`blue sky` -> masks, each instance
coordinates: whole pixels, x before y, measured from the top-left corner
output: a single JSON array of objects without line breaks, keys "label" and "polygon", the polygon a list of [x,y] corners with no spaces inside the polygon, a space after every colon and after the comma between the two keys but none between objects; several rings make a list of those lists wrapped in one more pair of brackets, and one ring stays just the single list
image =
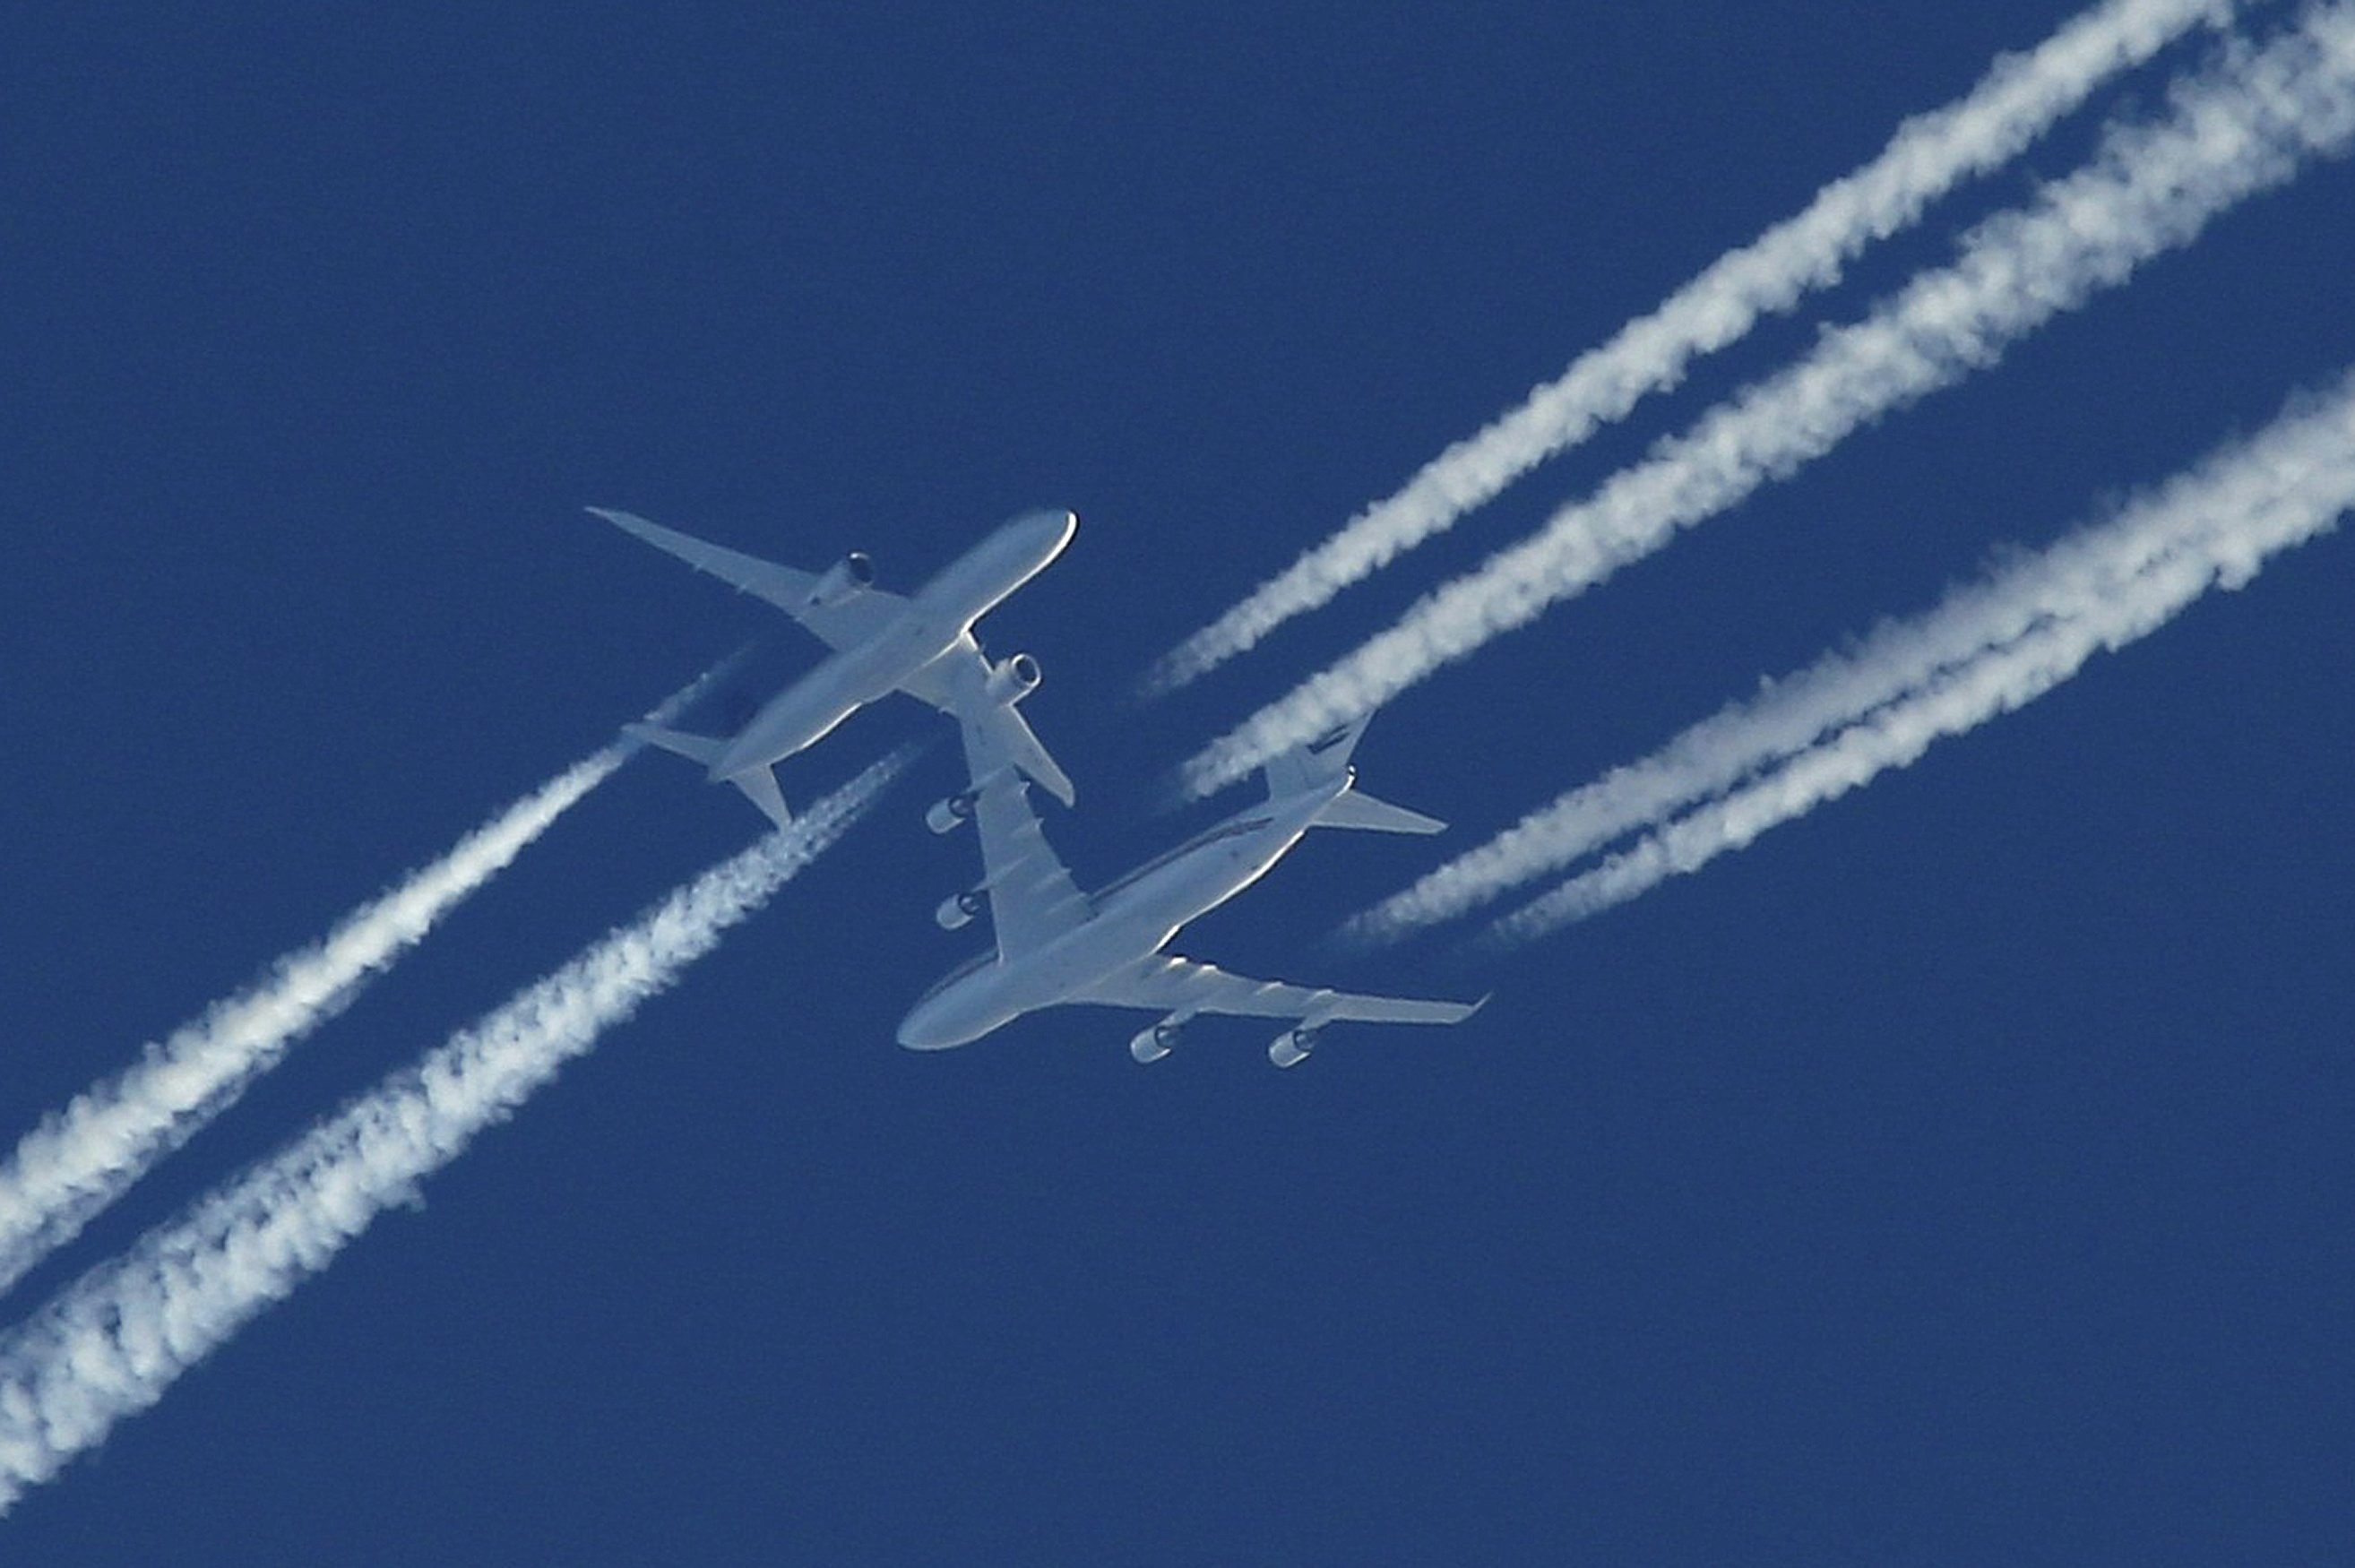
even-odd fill
[{"label": "blue sky", "polygon": [[[2334,162],[2229,214],[2196,244],[1383,713],[1358,756],[1368,786],[1457,825],[1445,841],[1321,835],[1182,945],[1245,972],[1497,1000],[1456,1031],[1342,1029],[1298,1072],[1271,1072],[1260,1026],[1205,1023],[1149,1072],[1123,1051],[1134,1017],[1066,1010],[938,1057],[890,1044],[909,1001],[974,945],[925,918],[975,853],[916,820],[957,775],[945,745],[761,916],[309,1284],[0,1522],[0,1558],[31,1563],[990,1561],[2335,1562],[2350,1553],[2349,1234],[2355,547],[2328,536],[2033,704],[1633,905],[1468,967],[1437,942],[1354,960],[1316,945],[1335,923],[1565,788],[1649,751],[1723,702],[2172,471],[2355,360],[2355,169]],[[503,6],[438,16],[262,5],[223,19],[104,4],[0,23],[0,317],[11,363],[0,631],[9,834],[0,1122],[25,1128],[755,635],[754,673],[784,678],[814,651],[793,628],[580,512],[598,503],[807,567],[859,547],[903,590],[1018,509],[1076,509],[1075,544],[984,629],[1047,670],[1027,710],[1081,786],[1046,831],[1092,885],[1209,818],[1155,815],[1167,771],[1204,741],[1893,286],[2090,148],[2105,115],[2151,111],[2182,46],[1753,337],[1376,580],[1173,699],[1132,700],[1149,661],[1524,392],[2072,13],[2057,5],[1672,1],[1651,5],[948,7]],[[17,1314],[751,836],[744,803],[658,755],[632,762],[240,1104],[10,1297]],[[903,701],[866,712],[783,774],[805,801],[939,721]]]}]

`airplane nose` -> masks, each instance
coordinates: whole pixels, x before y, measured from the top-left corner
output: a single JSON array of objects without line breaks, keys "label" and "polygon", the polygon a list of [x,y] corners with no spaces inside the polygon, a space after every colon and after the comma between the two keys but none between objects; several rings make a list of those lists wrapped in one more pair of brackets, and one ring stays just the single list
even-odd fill
[{"label": "airplane nose", "polygon": [[944,1037],[921,1008],[902,1020],[897,1032],[897,1043],[903,1048],[915,1051],[927,1051],[946,1049],[958,1042]]},{"label": "airplane nose", "polygon": [[1028,539],[1039,553],[1051,557],[1060,553],[1075,533],[1078,520],[1075,514],[1068,510],[1045,510],[1032,515],[1025,530]]},{"label": "airplane nose", "polygon": [[933,1051],[944,1049],[958,1042],[943,1028],[937,999],[920,1003],[904,1017],[897,1029],[897,1043],[907,1050]]}]

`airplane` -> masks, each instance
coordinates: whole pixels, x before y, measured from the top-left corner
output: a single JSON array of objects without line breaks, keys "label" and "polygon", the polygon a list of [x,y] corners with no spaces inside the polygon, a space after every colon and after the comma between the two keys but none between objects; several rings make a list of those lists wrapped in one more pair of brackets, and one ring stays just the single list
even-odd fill
[{"label": "airplane", "polygon": [[940,832],[975,817],[986,874],[980,886],[943,901],[934,917],[944,929],[958,930],[987,908],[996,945],[948,974],[921,997],[898,1028],[900,1045],[932,1051],[970,1043],[1034,1009],[1071,1003],[1150,1009],[1166,1015],[1133,1037],[1129,1051],[1140,1064],[1162,1059],[1188,1021],[1201,1013],[1292,1019],[1266,1051],[1274,1066],[1289,1069],[1306,1058],[1325,1026],[1337,1020],[1453,1025],[1484,1005],[1383,997],[1247,978],[1161,950],[1181,927],[1255,882],[1314,826],[1428,835],[1444,824],[1355,790],[1348,758],[1368,720],[1360,719],[1266,763],[1266,802],[1245,809],[1091,894],[1082,892],[1046,840],[1012,760],[987,728],[961,723],[972,787],[933,806],[927,819]]},{"label": "airplane", "polygon": [[587,510],[684,561],[781,609],[835,651],[815,668],[770,700],[732,737],[698,736],[654,721],[630,724],[624,733],[703,764],[709,781],[732,784],[780,828],[792,820],[772,766],[822,739],[858,709],[897,689],[982,726],[996,753],[1070,805],[1075,788],[1016,709],[1041,682],[1039,662],[1025,652],[994,663],[982,653],[973,624],[1060,555],[1073,535],[1078,518],[1068,511],[1033,511],[1010,520],[943,570],[909,598],[875,588],[871,560],[855,550],[821,574],[804,572],[697,539],[628,512],[592,507]]}]

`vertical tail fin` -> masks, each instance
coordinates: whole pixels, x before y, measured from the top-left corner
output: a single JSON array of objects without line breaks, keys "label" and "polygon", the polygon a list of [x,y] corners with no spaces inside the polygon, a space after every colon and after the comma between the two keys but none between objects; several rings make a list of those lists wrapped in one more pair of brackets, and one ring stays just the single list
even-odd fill
[{"label": "vertical tail fin", "polygon": [[1271,759],[1264,769],[1270,801],[1282,800],[1315,790],[1331,790],[1332,796],[1320,810],[1313,826],[1425,836],[1444,830],[1445,824],[1436,818],[1375,798],[1356,788],[1349,759],[1370,720],[1370,714],[1337,727],[1314,741]]},{"label": "vertical tail fin", "polygon": [[1313,741],[1271,758],[1263,767],[1271,800],[1318,786],[1327,786],[1349,775],[1349,758],[1372,716],[1368,715],[1337,727]]}]

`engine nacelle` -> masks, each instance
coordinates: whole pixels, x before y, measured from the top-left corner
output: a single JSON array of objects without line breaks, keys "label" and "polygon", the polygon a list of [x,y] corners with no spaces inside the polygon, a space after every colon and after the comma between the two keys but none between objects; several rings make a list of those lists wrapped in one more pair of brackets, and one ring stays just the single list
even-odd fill
[{"label": "engine nacelle", "polygon": [[1139,1063],[1150,1063],[1169,1054],[1190,1014],[1174,1013],[1137,1032],[1130,1043],[1130,1053]]},{"label": "engine nacelle", "polygon": [[927,809],[924,819],[927,827],[934,835],[944,835],[970,818],[975,811],[975,796],[970,791],[941,799]]},{"label": "engine nacelle", "polygon": [[1305,1061],[1312,1051],[1317,1037],[1317,1030],[1304,1026],[1295,1028],[1278,1036],[1270,1045],[1267,1054],[1272,1063],[1278,1068],[1291,1068]]},{"label": "engine nacelle", "polygon": [[851,551],[819,578],[809,597],[811,605],[825,607],[837,604],[856,596],[872,586],[875,574],[870,558],[864,552]]},{"label": "engine nacelle", "polygon": [[1043,673],[1038,660],[1026,652],[1011,656],[991,667],[984,693],[992,703],[1001,706],[1018,705],[1039,687]]},{"label": "engine nacelle", "polygon": [[934,912],[935,923],[943,930],[954,931],[962,928],[984,912],[986,907],[986,897],[982,891],[976,890],[961,892],[943,901]]}]

